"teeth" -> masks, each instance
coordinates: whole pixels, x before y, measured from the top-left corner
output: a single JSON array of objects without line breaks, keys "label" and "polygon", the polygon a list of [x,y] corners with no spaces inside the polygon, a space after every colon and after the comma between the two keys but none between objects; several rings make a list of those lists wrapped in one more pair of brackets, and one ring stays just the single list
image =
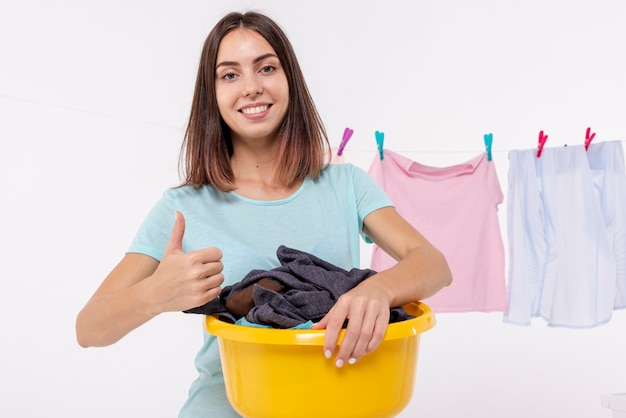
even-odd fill
[{"label": "teeth", "polygon": [[266,109],[267,111],[268,106],[264,105],[265,106],[259,106],[250,108],[246,108],[242,109],[242,112],[248,115],[252,115],[264,112]]}]

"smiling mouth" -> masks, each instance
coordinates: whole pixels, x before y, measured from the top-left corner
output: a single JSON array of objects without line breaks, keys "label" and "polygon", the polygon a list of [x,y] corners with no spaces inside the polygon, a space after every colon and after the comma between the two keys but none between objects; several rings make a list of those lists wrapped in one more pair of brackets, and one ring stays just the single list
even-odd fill
[{"label": "smiling mouth", "polygon": [[247,115],[254,115],[262,113],[269,109],[270,105],[263,105],[259,106],[251,107],[241,109],[240,112],[241,112]]}]

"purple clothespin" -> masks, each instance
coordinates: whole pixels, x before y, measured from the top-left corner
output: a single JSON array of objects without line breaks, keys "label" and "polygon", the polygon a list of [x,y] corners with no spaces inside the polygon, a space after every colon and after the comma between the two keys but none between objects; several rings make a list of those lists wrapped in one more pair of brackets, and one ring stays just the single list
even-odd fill
[{"label": "purple clothespin", "polygon": [[348,127],[346,127],[343,134],[342,140],[340,143],[337,153],[338,156],[341,156],[346,145],[353,133],[353,130]]}]

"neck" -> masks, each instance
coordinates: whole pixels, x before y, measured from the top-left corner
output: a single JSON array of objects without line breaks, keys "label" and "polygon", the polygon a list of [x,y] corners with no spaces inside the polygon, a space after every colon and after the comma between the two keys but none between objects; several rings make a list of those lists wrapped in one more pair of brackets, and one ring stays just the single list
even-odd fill
[{"label": "neck", "polygon": [[263,181],[267,183],[271,183],[273,178],[275,160],[273,155],[266,158],[256,155],[249,156],[249,157],[234,154],[231,158],[231,166],[235,175],[236,180],[246,179],[248,180],[255,179]]},{"label": "neck", "polygon": [[235,191],[239,194],[246,197],[257,200],[278,200],[289,197],[299,188],[302,182],[298,182],[290,187],[277,183],[274,177],[275,164],[277,164],[275,153],[256,154],[249,154],[245,153],[233,153],[231,160],[231,166],[235,175]]},{"label": "neck", "polygon": [[233,141],[233,152],[230,161],[236,179],[243,178],[255,178],[262,179],[266,182],[273,180],[275,164],[277,164],[276,157],[278,154],[278,147],[276,142],[269,144],[264,141],[253,142],[239,141]]}]

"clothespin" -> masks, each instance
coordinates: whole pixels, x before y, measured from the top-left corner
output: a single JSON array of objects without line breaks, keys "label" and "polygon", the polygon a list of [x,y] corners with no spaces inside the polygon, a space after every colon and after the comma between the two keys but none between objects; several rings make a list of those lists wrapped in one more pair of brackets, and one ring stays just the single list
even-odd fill
[{"label": "clothespin", "polygon": [[540,157],[545,144],[548,138],[548,134],[544,134],[543,130],[539,131],[538,147],[536,156],[539,158]]},{"label": "clothespin", "polygon": [[377,146],[379,152],[380,160],[383,160],[384,158],[383,143],[384,145],[384,133],[379,131],[375,131],[375,135]]},{"label": "clothespin", "polygon": [[490,133],[484,135],[484,141],[486,148],[488,162],[492,160],[492,151],[493,135],[494,134]]},{"label": "clothespin", "polygon": [[346,127],[343,134],[342,140],[340,143],[337,153],[338,156],[341,156],[346,145],[348,141],[351,137],[353,133],[353,130],[348,127]]},{"label": "clothespin", "polygon": [[585,148],[585,150],[588,150],[588,148],[591,142],[594,138],[596,134],[595,133],[591,133],[591,129],[589,126],[586,131],[586,135],[584,144]]}]

